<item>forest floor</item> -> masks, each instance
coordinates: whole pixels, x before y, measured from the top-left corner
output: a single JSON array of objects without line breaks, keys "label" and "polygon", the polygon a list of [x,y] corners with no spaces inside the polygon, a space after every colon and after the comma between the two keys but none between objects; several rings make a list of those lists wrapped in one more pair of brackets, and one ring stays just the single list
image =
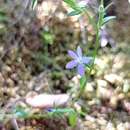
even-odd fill
[{"label": "forest floor", "polygon": [[[17,106],[22,106],[27,107],[27,104],[22,99],[28,95],[34,93],[38,94],[45,93],[57,94],[64,93],[69,93],[72,88],[76,90],[79,86],[79,78],[76,74],[65,69],[65,66],[68,60],[67,55],[67,50],[70,49],[74,50],[80,42],[83,48],[88,45],[82,44],[83,40],[80,35],[81,30],[79,22],[74,19],[76,18],[66,18],[66,9],[54,7],[56,13],[50,15],[46,15],[38,12],[37,15],[29,10],[23,8],[20,3],[8,3],[0,2],[4,5],[0,13],[8,17],[0,22],[0,109],[0,130],[13,130],[14,128],[17,130],[130,130],[130,70],[130,48],[127,43],[115,43],[114,47],[109,44],[99,49],[99,53],[96,59],[95,67],[86,86],[86,88],[79,100],[73,104],[73,109],[85,111],[83,116],[78,116],[77,126],[73,128],[69,126],[68,121],[65,117],[57,117],[45,119],[20,119],[14,120],[14,117],[5,118],[12,110],[12,108],[17,108]],[[91,40],[94,35],[93,31],[90,26],[89,40]],[[34,110],[34,115],[44,110]],[[83,49],[84,53],[87,50]],[[19,101],[15,103],[16,99]],[[19,129],[16,128],[18,124]]]}]

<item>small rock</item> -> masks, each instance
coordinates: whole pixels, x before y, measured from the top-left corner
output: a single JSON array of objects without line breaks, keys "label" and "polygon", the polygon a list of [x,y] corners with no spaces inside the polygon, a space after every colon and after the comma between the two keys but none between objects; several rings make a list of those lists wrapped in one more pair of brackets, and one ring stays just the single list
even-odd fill
[{"label": "small rock", "polygon": [[55,106],[53,105],[58,106],[63,106],[67,104],[69,99],[69,95],[67,94],[59,94],[55,95],[51,94],[53,95],[49,94],[39,94],[41,95],[36,95],[26,96],[26,103],[31,106],[35,108],[50,108]]},{"label": "small rock", "polygon": [[106,81],[104,80],[97,80],[97,86],[104,87],[106,88],[108,85]]},{"label": "small rock", "polygon": [[96,98],[91,99],[93,100],[87,101],[89,106],[92,106],[96,104],[98,105],[101,104],[101,100]]},{"label": "small rock", "polygon": [[104,76],[104,79],[112,84],[116,84],[121,83],[123,82],[123,78],[122,77],[118,75],[113,73],[114,74],[109,74]]},{"label": "small rock", "polygon": [[0,72],[0,82],[4,82],[4,78]]},{"label": "small rock", "polygon": [[87,84],[85,88],[86,91],[89,92],[93,92],[94,90],[93,84],[91,83],[87,83]]},{"label": "small rock", "polygon": [[90,129],[95,130],[97,130],[97,127],[99,127],[97,124],[93,123],[90,127]]},{"label": "small rock", "polygon": [[102,126],[105,126],[107,122],[106,120],[101,117],[101,118],[98,119],[97,122],[99,124]]},{"label": "small rock", "polygon": [[93,117],[88,115],[85,116],[86,121],[96,122],[95,121],[97,120]]},{"label": "small rock", "polygon": [[83,93],[83,97],[88,99],[92,99],[94,97],[95,93],[94,88],[92,83],[87,83],[87,84]]},{"label": "small rock", "polygon": [[121,93],[117,95],[119,100],[123,100],[125,98],[125,94],[123,93]]},{"label": "small rock", "polygon": [[85,121],[84,124],[84,126],[88,126],[88,127],[92,125],[94,123],[90,121]]},{"label": "small rock", "polygon": [[117,130],[126,130],[124,125],[125,124],[121,123],[117,125]]},{"label": "small rock", "polygon": [[113,127],[115,126],[110,122],[109,122],[106,127],[105,130],[117,130]]},{"label": "small rock", "polygon": [[14,87],[14,83],[12,79],[8,78],[7,80],[6,78],[6,83],[9,85],[7,86]]},{"label": "small rock", "polygon": [[81,85],[79,84],[80,76],[78,74],[76,77],[75,75],[72,79],[72,82],[77,86]]},{"label": "small rock", "polygon": [[123,88],[123,92],[126,93],[130,90],[130,85],[127,79],[124,83]]},{"label": "small rock", "polygon": [[4,65],[2,69],[3,72],[11,72],[12,71],[11,67],[7,66],[9,65]]},{"label": "small rock", "polygon": [[100,112],[104,114],[109,112],[109,108],[107,107],[102,106],[100,110]]},{"label": "small rock", "polygon": [[11,76],[11,79],[15,81],[19,81],[19,75],[18,77],[17,73],[13,73]]},{"label": "small rock", "polygon": [[98,130],[105,130],[105,127],[107,126],[100,126],[100,129]]},{"label": "small rock", "polygon": [[117,96],[112,96],[112,98],[110,100],[110,106],[114,108],[118,107],[117,106],[118,100],[119,100]]},{"label": "small rock", "polygon": [[123,108],[130,113],[130,102],[126,100],[124,100],[123,103]]},{"label": "small rock", "polygon": [[19,94],[22,96],[25,96],[26,92],[24,90],[20,90]]},{"label": "small rock", "polygon": [[113,95],[113,91],[107,88],[100,86],[98,86],[97,89],[97,95],[99,98],[108,99]]},{"label": "small rock", "polygon": [[130,123],[129,122],[125,122],[125,126],[126,130],[130,130]]},{"label": "small rock", "polygon": [[[0,46],[0,54],[2,54],[4,50],[4,47],[2,46]],[[0,27],[1,29],[1,24]]]}]

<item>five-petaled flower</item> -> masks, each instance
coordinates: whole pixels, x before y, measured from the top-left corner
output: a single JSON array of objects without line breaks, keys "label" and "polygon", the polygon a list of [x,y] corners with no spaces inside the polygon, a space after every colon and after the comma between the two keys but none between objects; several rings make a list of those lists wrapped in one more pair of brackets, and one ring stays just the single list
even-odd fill
[{"label": "five-petaled flower", "polygon": [[72,68],[77,67],[77,73],[81,76],[83,76],[85,73],[85,65],[86,65],[90,64],[93,58],[91,57],[87,57],[82,55],[82,50],[78,45],[77,50],[77,52],[75,52],[71,50],[68,51],[69,56],[72,58],[73,58],[73,60],[67,63],[66,68],[69,69],[74,69]]}]

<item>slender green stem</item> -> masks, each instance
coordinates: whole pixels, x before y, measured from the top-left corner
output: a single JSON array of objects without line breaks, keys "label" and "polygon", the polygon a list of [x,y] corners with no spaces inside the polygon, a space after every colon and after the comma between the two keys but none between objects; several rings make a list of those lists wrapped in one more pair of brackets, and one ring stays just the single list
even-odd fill
[{"label": "slender green stem", "polygon": [[101,5],[104,5],[104,0],[101,0]]},{"label": "slender green stem", "polygon": [[[99,42],[99,38],[100,38],[99,34],[102,23],[102,19],[103,17],[102,12],[100,13],[99,11],[99,18],[97,24],[96,24],[95,23],[94,19],[91,18],[88,13],[86,13],[88,17],[94,28],[95,29],[96,28],[96,37],[95,44],[95,48],[93,52],[93,61],[89,71],[87,75],[84,83],[80,89],[80,91],[78,95],[78,98],[81,96],[86,86],[88,79],[91,74],[92,70],[93,70],[95,61],[98,51],[99,45],[100,45]],[[104,3],[104,2],[105,1],[101,0],[101,5],[105,4]],[[96,26],[95,28],[95,24],[96,25]]]},{"label": "slender green stem", "polygon": [[85,88],[89,77],[90,76],[92,71],[94,67],[95,60],[98,52],[99,44],[99,33],[100,29],[98,28],[97,27],[96,35],[95,48],[93,54],[93,61],[88,73],[86,77],[86,79],[83,85],[80,89],[80,91],[78,95],[78,98],[81,96],[84,91]]}]

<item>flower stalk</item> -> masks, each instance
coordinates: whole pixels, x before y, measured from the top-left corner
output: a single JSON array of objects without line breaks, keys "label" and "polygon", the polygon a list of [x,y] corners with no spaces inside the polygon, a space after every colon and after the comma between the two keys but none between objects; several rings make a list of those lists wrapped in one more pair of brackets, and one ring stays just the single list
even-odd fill
[{"label": "flower stalk", "polygon": [[90,17],[88,13],[87,14],[88,17],[92,24],[94,29],[95,29],[96,26],[96,32],[95,47],[93,53],[93,60],[92,65],[91,65],[89,70],[87,74],[83,84],[81,85],[80,86],[80,90],[78,94],[77,98],[81,97],[81,96],[84,91],[87,84],[88,78],[89,78],[94,67],[95,60],[98,52],[98,50],[100,43],[100,37],[99,33],[101,28],[104,16],[104,11],[103,13],[101,9],[101,12],[100,10],[103,6],[104,9],[103,3],[104,5],[104,0],[101,0],[101,3],[99,7],[99,12],[99,16],[97,24],[96,24],[95,20]]},{"label": "flower stalk", "polygon": [[[84,76],[85,74],[85,65],[89,65],[87,64],[90,63],[88,59],[87,60],[87,56],[85,60],[84,61],[82,56],[79,56],[78,58],[80,57],[80,62],[74,61],[70,63],[75,63],[73,65],[69,66],[70,64],[69,62],[69,65],[68,63],[66,68],[73,69],[71,68],[78,66],[76,65],[80,66],[80,69],[77,69],[78,75],[79,73],[81,77],[80,80],[80,92],[79,90],[77,98],[81,97],[82,94],[86,86],[88,79],[89,78],[94,67],[96,57],[98,53],[98,49],[100,44],[100,31],[101,27],[113,19],[117,18],[114,16],[106,16],[106,15],[105,11],[112,5],[110,4],[106,7],[104,7],[104,0],[100,0],[100,4],[98,8],[98,12],[96,11],[96,14],[98,14],[98,19],[96,19],[89,14],[88,11],[93,11],[88,9],[90,9],[89,7],[93,6],[92,1],[90,0],[83,0],[79,3],[82,3],[82,5],[74,2],[77,2],[74,0],[63,0],[74,10],[68,14],[71,16],[78,15],[82,14],[80,15],[86,14],[89,20],[89,22],[93,27],[93,28],[95,31],[96,32],[95,47],[93,51],[92,58],[93,58],[91,63],[90,66],[87,66],[87,70],[88,69],[86,74],[88,75]],[[73,58],[73,57],[71,54],[70,56]],[[94,8],[96,9],[94,6],[93,10]],[[78,50],[77,53],[78,55]]]}]

